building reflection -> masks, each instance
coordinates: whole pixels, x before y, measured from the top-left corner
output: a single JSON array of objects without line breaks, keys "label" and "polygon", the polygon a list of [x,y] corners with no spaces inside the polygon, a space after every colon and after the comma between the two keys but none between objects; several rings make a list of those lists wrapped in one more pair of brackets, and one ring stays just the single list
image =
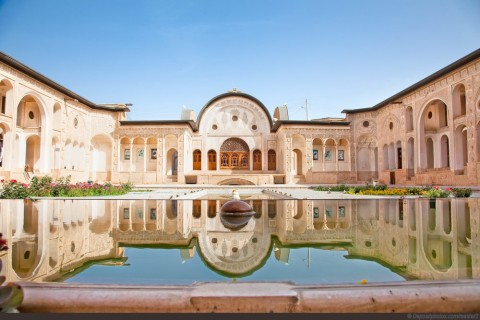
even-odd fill
[{"label": "building reflection", "polygon": [[161,245],[178,246],[182,261],[191,260],[196,250],[210,268],[218,272],[234,275],[250,274],[261,267],[272,253],[279,262],[288,263],[290,246],[316,246],[321,245],[337,248],[341,247],[348,251],[347,258],[374,260],[409,278],[437,280],[480,278],[479,263],[480,254],[479,227],[479,215],[480,199],[436,199],[334,200],[248,200],[256,213],[242,229],[233,232],[222,225],[218,212],[226,200],[111,200],[104,201],[78,200],[44,200],[40,201],[6,200],[0,202],[0,230],[9,241],[11,249],[2,253],[3,273],[9,281],[53,281],[62,278],[65,274],[90,262],[108,260],[115,264],[125,263],[124,246]]}]

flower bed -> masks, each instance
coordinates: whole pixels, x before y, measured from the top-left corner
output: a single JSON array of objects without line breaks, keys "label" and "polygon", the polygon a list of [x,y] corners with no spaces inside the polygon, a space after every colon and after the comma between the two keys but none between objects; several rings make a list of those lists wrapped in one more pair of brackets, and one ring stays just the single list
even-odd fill
[{"label": "flower bed", "polygon": [[369,186],[371,185],[363,186],[333,185],[331,186],[320,186],[315,188],[316,191],[342,191],[349,194],[366,195],[404,196],[416,195],[428,198],[445,198],[451,195],[455,197],[470,197],[473,191],[469,188],[449,188],[443,189],[437,186],[420,188],[416,187],[402,188],[389,188],[385,185]]},{"label": "flower bed", "polygon": [[81,182],[74,184],[70,184],[70,176],[60,178],[54,181],[52,177],[46,176],[41,177],[32,177],[29,185],[13,179],[9,181],[1,180],[0,198],[5,199],[23,199],[29,197],[74,197],[95,196],[118,195],[122,195],[131,191],[132,185],[129,183],[118,185],[113,185],[110,183],[101,184],[95,183]]}]

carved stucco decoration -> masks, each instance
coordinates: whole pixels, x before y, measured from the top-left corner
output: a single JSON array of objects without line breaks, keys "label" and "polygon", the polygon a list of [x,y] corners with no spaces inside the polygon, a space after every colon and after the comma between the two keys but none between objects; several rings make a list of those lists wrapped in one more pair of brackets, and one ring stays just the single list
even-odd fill
[{"label": "carved stucco decoration", "polygon": [[249,152],[249,148],[245,141],[242,140],[237,138],[228,138],[222,145],[220,149],[220,151],[225,152]]},{"label": "carved stucco decoration", "polygon": [[391,114],[386,117],[386,118],[383,123],[382,128],[381,134],[381,138],[380,140],[386,143],[393,142],[395,142],[401,139],[401,135],[399,133],[403,132],[403,128],[400,125],[400,121],[395,115]]},{"label": "carved stucco decoration", "polygon": [[[358,121],[355,126],[355,132],[357,136],[360,136],[365,134],[369,134],[375,136],[376,136],[377,132],[377,126],[376,121],[371,118],[366,118],[368,119],[363,119]],[[363,122],[368,121],[368,126],[365,126]]]},{"label": "carved stucco decoration", "polygon": [[363,148],[368,148],[372,149],[377,147],[377,142],[375,137],[371,135],[367,134],[366,134],[360,137],[359,138],[356,144],[358,148],[358,149]]}]

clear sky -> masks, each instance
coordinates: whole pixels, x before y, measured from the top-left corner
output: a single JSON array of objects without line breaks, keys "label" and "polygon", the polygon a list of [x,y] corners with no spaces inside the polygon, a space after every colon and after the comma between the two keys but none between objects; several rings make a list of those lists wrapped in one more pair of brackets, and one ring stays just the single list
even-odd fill
[{"label": "clear sky", "polygon": [[0,0],[0,50],[64,86],[95,103],[133,103],[129,117],[133,120],[154,119],[179,119],[182,106],[194,109],[197,115],[208,100],[235,87],[258,98],[273,113],[274,107],[287,103],[291,119],[306,119],[305,109],[301,108],[308,98],[309,118],[340,117],[342,109],[369,108],[480,47],[480,0],[222,0]]}]

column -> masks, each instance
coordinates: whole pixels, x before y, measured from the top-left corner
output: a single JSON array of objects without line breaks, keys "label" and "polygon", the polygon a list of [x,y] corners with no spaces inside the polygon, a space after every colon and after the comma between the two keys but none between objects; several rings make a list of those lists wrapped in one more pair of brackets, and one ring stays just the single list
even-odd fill
[{"label": "column", "polygon": [[335,145],[335,156],[336,170],[338,173],[338,163],[339,165],[338,160],[338,145]]},{"label": "column", "polygon": [[146,172],[147,162],[147,140],[144,140],[143,153],[144,157],[143,162],[143,172]]},{"label": "column", "polygon": [[326,150],[326,146],[324,143],[322,146],[322,171],[325,171],[325,158]]},{"label": "column", "polygon": [[129,168],[128,172],[132,172],[134,152],[133,147],[133,142],[134,141],[130,140],[130,147],[129,145],[130,151]]}]

